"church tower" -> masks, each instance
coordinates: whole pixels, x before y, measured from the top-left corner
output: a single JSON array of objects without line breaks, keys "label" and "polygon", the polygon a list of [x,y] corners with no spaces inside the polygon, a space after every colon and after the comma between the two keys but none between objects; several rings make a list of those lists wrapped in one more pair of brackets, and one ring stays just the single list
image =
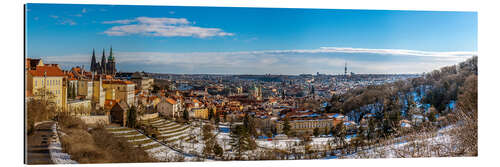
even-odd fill
[{"label": "church tower", "polygon": [[101,67],[101,74],[107,74],[106,71],[106,59],[105,54],[105,50],[103,47],[103,52],[101,62],[100,66],[101,65],[100,69]]},{"label": "church tower", "polygon": [[96,72],[97,68],[96,70],[96,64],[97,66],[96,61],[95,54],[95,50],[93,49],[92,57],[91,60],[90,71],[92,72]]},{"label": "church tower", "polygon": [[110,49],[110,53],[108,59],[107,65],[107,69],[106,70],[109,75],[115,75],[116,73],[116,68],[115,57],[113,56],[112,47],[111,45]]}]

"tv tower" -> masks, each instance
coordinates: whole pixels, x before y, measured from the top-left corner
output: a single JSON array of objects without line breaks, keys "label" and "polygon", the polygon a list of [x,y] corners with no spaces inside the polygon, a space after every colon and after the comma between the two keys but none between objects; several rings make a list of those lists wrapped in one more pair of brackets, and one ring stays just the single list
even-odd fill
[{"label": "tv tower", "polygon": [[347,62],[345,62],[345,66],[344,70],[345,68],[344,75],[344,80],[347,81]]},{"label": "tv tower", "polygon": [[345,71],[344,76],[347,76],[347,62],[345,62]]}]

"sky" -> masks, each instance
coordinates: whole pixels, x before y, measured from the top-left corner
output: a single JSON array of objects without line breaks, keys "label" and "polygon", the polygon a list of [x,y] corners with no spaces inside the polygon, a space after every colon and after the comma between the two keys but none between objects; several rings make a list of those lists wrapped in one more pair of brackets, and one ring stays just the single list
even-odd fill
[{"label": "sky", "polygon": [[270,8],[193,7],[159,6],[48,4],[26,4],[26,56],[32,58],[42,58],[45,63],[57,63],[64,69],[84,65],[88,70],[93,49],[96,49],[96,59],[100,60],[104,49],[107,57],[111,46],[117,63],[117,70],[124,72],[144,71],[149,72],[191,74],[312,74],[318,72],[324,74],[342,74],[346,63],[350,72],[359,73],[417,73],[428,72],[441,67],[458,63],[477,54],[477,12],[360,10],[310,9]]}]

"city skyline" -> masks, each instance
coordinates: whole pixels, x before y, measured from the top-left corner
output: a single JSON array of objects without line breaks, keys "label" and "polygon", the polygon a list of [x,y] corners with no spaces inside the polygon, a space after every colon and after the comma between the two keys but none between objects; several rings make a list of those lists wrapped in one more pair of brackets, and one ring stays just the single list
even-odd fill
[{"label": "city skyline", "polygon": [[282,74],[286,75],[307,73],[338,74],[343,73],[344,63],[348,61],[349,71],[357,73],[421,73],[444,66],[458,63],[477,54],[477,13],[473,12],[388,11],[376,10],[293,9],[188,7],[158,6],[75,5],[28,4],[26,9],[27,57],[43,59],[49,63],[59,63],[63,68],[78,65],[90,66],[90,58],[94,47],[98,53],[102,49],[113,45],[118,71],[142,71],[164,73],[205,74]]}]

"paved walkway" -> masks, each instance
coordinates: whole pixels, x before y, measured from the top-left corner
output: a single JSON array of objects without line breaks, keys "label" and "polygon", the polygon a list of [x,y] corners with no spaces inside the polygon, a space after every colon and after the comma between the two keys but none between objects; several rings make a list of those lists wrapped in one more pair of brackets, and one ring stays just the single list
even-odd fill
[{"label": "paved walkway", "polygon": [[54,137],[53,133],[52,132],[52,125],[56,122],[47,122],[39,124],[35,128],[35,130],[32,135],[27,137],[27,163],[30,164],[51,164],[54,162],[52,162],[50,157],[49,150],[50,138]]}]

